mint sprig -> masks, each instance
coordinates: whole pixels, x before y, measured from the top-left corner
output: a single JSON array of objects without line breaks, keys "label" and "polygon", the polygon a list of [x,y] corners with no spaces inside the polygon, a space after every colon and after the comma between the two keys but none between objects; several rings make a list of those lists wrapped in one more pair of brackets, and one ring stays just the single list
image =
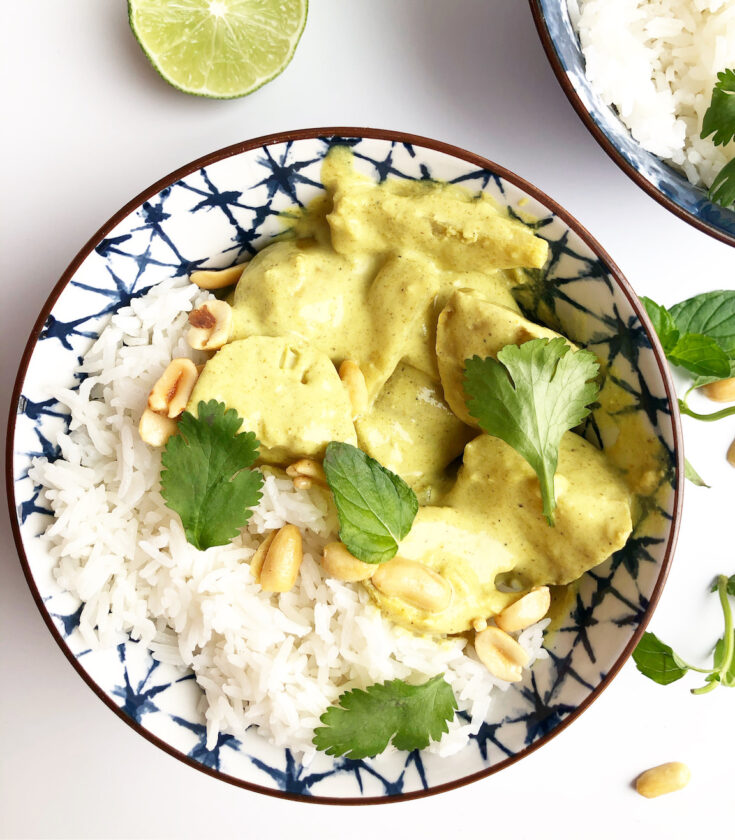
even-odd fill
[{"label": "mint sprig", "polygon": [[735,575],[730,576],[720,575],[713,581],[712,590],[718,593],[724,617],[724,631],[714,648],[712,668],[702,668],[689,664],[676,654],[671,647],[667,645],[650,632],[645,633],[633,653],[633,658],[639,671],[645,676],[661,685],[667,685],[682,678],[690,671],[705,674],[704,685],[691,689],[691,693],[697,695],[710,692],[720,685],[731,687],[735,686],[735,629],[731,607],[728,596],[735,596]]}]

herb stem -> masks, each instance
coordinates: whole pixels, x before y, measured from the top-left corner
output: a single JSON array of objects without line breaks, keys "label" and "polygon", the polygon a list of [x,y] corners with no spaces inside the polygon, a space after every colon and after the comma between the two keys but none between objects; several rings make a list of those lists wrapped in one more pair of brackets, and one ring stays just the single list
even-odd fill
[{"label": "herb stem", "polygon": [[[731,666],[735,649],[735,636],[733,632],[733,618],[727,592],[728,578],[724,575],[719,575],[717,581],[717,589],[723,612],[725,626],[723,639],[724,643],[722,661],[719,668],[711,673],[719,675],[727,674]],[[715,688],[720,680],[713,680],[698,689],[693,689],[691,693],[698,695],[707,693]]]},{"label": "herb stem", "polygon": [[691,410],[685,400],[679,399],[678,401],[680,410],[682,413],[695,419],[708,422],[715,421],[730,416],[735,415],[735,406],[728,407],[716,412],[708,414],[701,414]]}]

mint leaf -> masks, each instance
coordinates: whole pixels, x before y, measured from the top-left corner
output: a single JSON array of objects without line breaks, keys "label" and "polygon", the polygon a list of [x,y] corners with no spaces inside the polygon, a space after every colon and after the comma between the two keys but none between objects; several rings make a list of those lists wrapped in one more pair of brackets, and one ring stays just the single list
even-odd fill
[{"label": "mint leaf", "polygon": [[680,336],[680,332],[673,318],[666,307],[656,303],[648,297],[642,296],[640,299],[644,306],[662,345],[664,352],[667,356],[676,345]]},{"label": "mint leaf", "polygon": [[718,173],[712,183],[709,189],[708,194],[711,200],[727,208],[735,203],[735,158],[727,163]]},{"label": "mint leaf", "polygon": [[189,543],[202,550],[229,542],[245,526],[260,498],[263,478],[259,471],[248,469],[257,458],[259,444],[253,432],[238,433],[243,421],[233,409],[227,409],[223,403],[212,400],[206,403],[200,400],[197,417],[185,411],[179,420],[178,433],[169,439],[162,454],[161,493],[167,506],[179,514]]},{"label": "mint leaf", "polygon": [[633,658],[638,669],[645,676],[662,685],[667,685],[682,678],[689,670],[685,662],[679,659],[670,647],[658,639],[653,633],[645,632],[643,636],[633,652]]},{"label": "mint leaf", "polygon": [[719,290],[696,295],[671,307],[670,314],[681,334],[694,333],[710,337],[716,341],[722,349],[731,359],[735,359],[735,290]]},{"label": "mint leaf", "polygon": [[685,458],[685,478],[692,483],[697,486],[709,488],[710,487],[701,477],[689,461]]},{"label": "mint leaf", "polygon": [[323,465],[329,486],[333,493],[340,525],[340,539],[354,556],[366,563],[382,563],[395,556],[399,542],[409,533],[418,509],[418,500],[411,488],[397,475],[359,449],[349,444],[333,441],[328,444]]},{"label": "mint leaf", "polygon": [[313,742],[318,749],[334,756],[346,755],[350,759],[357,760],[378,755],[392,742],[397,749],[406,750],[424,749],[433,740],[439,740],[448,730],[448,723],[454,716],[457,705],[453,690],[440,674],[420,685],[410,685],[399,679],[370,686],[365,691],[357,689],[345,692],[338,698],[338,705],[331,706],[319,719],[323,725],[315,730]]},{"label": "mint leaf", "polygon": [[704,116],[701,135],[702,140],[713,134],[712,140],[715,145],[723,145],[731,141],[735,136],[735,69],[727,69],[718,73],[718,80],[714,87],[710,104]]},{"label": "mint leaf", "polygon": [[679,338],[674,348],[666,354],[671,363],[684,368],[697,376],[713,376],[721,378],[728,376],[730,369],[730,360],[714,338],[708,336],[689,333]]},{"label": "mint leaf", "polygon": [[554,523],[555,498],[553,480],[558,462],[558,451],[563,434],[577,425],[589,414],[589,405],[597,396],[600,387],[592,380],[600,372],[596,356],[584,349],[574,353],[563,338],[530,340],[520,345],[506,345],[497,355],[497,359],[474,357],[465,361],[464,385],[469,413],[477,419],[483,431],[502,439],[517,451],[531,466],[539,477],[544,513],[550,526]]},{"label": "mint leaf", "polygon": [[[712,376],[699,376],[694,379],[692,387],[696,389],[708,384],[718,381],[724,377]],[[730,359],[730,372],[726,378],[735,378],[735,359]]]}]

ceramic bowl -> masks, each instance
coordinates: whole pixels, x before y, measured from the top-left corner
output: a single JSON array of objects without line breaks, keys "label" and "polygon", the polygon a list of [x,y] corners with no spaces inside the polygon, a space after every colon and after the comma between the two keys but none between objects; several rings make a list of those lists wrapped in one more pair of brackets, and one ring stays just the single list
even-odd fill
[{"label": "ceramic bowl", "polygon": [[[8,435],[8,471],[13,529],[25,575],[48,628],[79,675],[120,718],[153,743],[192,766],[224,780],[258,792],[320,802],[367,803],[439,792],[496,772],[537,749],[578,717],[609,683],[635,646],[660,595],[674,548],[682,500],[681,437],[668,370],[641,304],[607,254],[568,213],[519,177],[471,153],[427,139],[384,131],[345,128],[306,130],[260,138],[215,152],[171,174],[131,201],[84,246],[52,292],[29,339],[18,374]],[[485,722],[462,751],[445,759],[425,752],[395,752],[369,760],[333,759],[321,753],[307,768],[288,750],[273,747],[252,728],[242,738],[222,733],[213,749],[206,746],[203,719],[197,708],[201,690],[186,672],[155,662],[146,646],[129,640],[109,650],[90,650],[78,631],[81,604],[54,580],[52,560],[37,537],[52,520],[41,495],[27,474],[33,458],[59,458],[57,435],[68,427],[68,418],[49,394],[49,382],[79,385],[78,361],[110,316],[164,278],[188,273],[193,267],[230,265],[247,257],[279,229],[279,211],[307,203],[321,191],[320,167],[323,156],[335,143],[351,145],[361,170],[376,178],[440,179],[489,193],[512,214],[521,214],[551,246],[548,266],[527,274],[522,293],[529,314],[560,325],[570,337],[591,347],[630,398],[621,416],[639,418],[659,441],[664,474],[655,503],[657,525],[645,512],[625,548],[586,575],[555,632],[546,639],[550,657],[536,663],[525,681],[498,695]],[[593,419],[589,428],[602,446],[615,443],[615,419],[608,416],[605,429]]]},{"label": "ceramic bowl", "polygon": [[617,165],[656,201],[693,226],[719,240],[735,246],[735,210],[725,208],[711,201],[703,188],[692,185],[685,175],[642,147],[633,137],[614,109],[608,105],[593,91],[585,74],[585,61],[578,38],[570,20],[566,0],[530,0],[531,9],[544,49],[556,76],[571,104],[593,136]]}]

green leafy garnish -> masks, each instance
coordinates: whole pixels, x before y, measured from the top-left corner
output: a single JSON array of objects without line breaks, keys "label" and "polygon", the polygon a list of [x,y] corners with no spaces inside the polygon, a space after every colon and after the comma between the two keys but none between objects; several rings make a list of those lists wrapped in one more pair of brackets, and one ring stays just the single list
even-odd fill
[{"label": "green leafy garnish", "polygon": [[701,694],[709,692],[719,685],[735,686],[735,627],[728,596],[735,596],[735,575],[728,577],[721,575],[715,579],[711,590],[718,592],[724,618],[724,633],[715,646],[713,656],[712,668],[701,668],[688,664],[682,659],[667,645],[650,632],[645,633],[633,653],[633,658],[638,669],[645,676],[662,685],[667,685],[680,679],[691,670],[705,675],[703,686],[691,690],[693,694]]},{"label": "green leafy garnish", "polygon": [[704,116],[701,134],[701,140],[713,134],[712,140],[715,145],[723,145],[731,141],[735,136],[735,69],[727,69],[718,73],[718,80],[714,87],[710,104]]},{"label": "green leafy garnish", "polygon": [[589,406],[596,398],[600,388],[593,380],[600,370],[595,356],[587,350],[573,351],[563,338],[528,340],[519,346],[508,345],[498,352],[497,359],[474,357],[465,361],[464,387],[469,411],[486,433],[501,438],[518,452],[536,472],[540,483],[544,514],[549,524],[554,525],[555,496],[553,479],[557,468],[559,447],[563,434],[578,425],[589,413]]},{"label": "green leafy garnish", "polygon": [[[704,139],[710,135],[715,146],[729,143],[735,136],[735,69],[727,69],[718,73],[718,80],[714,87],[710,104],[704,116],[700,138]],[[735,203],[735,160],[731,160],[717,174],[709,190],[709,198],[727,208]]]},{"label": "green leafy garnish", "polygon": [[228,543],[249,520],[253,508],[260,500],[263,477],[260,471],[248,469],[257,458],[259,444],[253,432],[238,433],[243,421],[233,409],[227,409],[223,403],[212,400],[198,403],[198,417],[185,411],[179,422],[179,434],[170,437],[162,454],[161,493],[167,506],[180,515],[188,543],[201,550]]},{"label": "green leafy garnish", "polygon": [[672,306],[670,310],[670,316],[681,333],[696,333],[713,338],[728,356],[735,359],[735,290],[718,290],[700,294]]},{"label": "green leafy garnish", "polygon": [[329,486],[333,493],[340,525],[339,538],[354,556],[367,563],[383,563],[396,555],[399,541],[409,533],[418,509],[418,500],[412,489],[397,475],[359,449],[349,444],[333,441],[328,444],[323,465]]},{"label": "green leafy garnish", "polygon": [[697,486],[705,487],[709,488],[710,487],[699,474],[690,462],[685,458],[685,478],[692,483]]},{"label": "green leafy garnish", "polygon": [[[701,294],[686,300],[668,309],[646,297],[641,298],[660,340],[666,357],[672,364],[684,368],[695,376],[690,391],[708,384],[735,376],[735,291],[720,290]],[[686,398],[678,400],[680,410],[683,414],[702,421],[715,421],[735,414],[735,406],[708,414],[700,414],[689,408]]]},{"label": "green leafy garnish", "polygon": [[688,329],[686,325],[689,319],[683,318],[681,326],[670,311],[645,296],[641,299],[659,337],[665,354],[671,363],[687,370],[697,376],[713,376],[719,378],[725,377],[730,372],[730,363],[726,353],[713,336]]},{"label": "green leafy garnish", "polygon": [[323,725],[315,730],[313,742],[318,749],[334,756],[346,755],[350,759],[373,757],[384,751],[390,742],[398,749],[410,751],[427,747],[431,740],[439,740],[448,730],[448,722],[453,718],[457,703],[451,687],[440,674],[419,685],[411,685],[399,679],[370,686],[365,690],[356,689],[343,693],[338,700],[338,705],[331,706],[319,719]]}]

